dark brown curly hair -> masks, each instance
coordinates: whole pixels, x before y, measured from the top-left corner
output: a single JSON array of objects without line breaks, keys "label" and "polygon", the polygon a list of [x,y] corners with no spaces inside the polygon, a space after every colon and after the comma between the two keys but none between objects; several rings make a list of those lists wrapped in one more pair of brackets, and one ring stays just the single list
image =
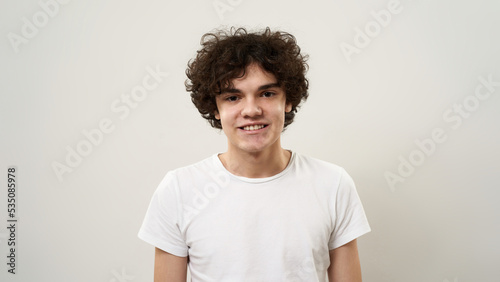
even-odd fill
[{"label": "dark brown curly hair", "polygon": [[222,129],[221,122],[214,117],[217,110],[216,96],[220,94],[222,89],[230,85],[232,79],[244,76],[246,67],[252,63],[256,63],[266,71],[273,74],[286,94],[286,103],[292,103],[292,110],[285,114],[284,128],[292,123],[300,103],[308,98],[308,81],[305,75],[308,69],[307,60],[308,56],[302,54],[294,36],[288,33],[279,31],[272,32],[268,26],[263,32],[250,33],[244,28],[233,28],[228,31],[221,30],[203,35],[201,42],[202,48],[198,51],[195,59],[189,61],[186,73],[188,78],[185,83],[186,89],[190,93],[191,99],[203,118],[207,119],[214,128]]}]

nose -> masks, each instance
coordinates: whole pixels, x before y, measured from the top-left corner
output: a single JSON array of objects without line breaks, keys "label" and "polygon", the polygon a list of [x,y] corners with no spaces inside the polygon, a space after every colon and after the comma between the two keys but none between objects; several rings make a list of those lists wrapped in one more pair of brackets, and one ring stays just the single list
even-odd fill
[{"label": "nose", "polygon": [[258,102],[255,98],[251,97],[253,98],[248,98],[244,100],[244,103],[242,103],[242,107],[241,114],[244,117],[249,117],[260,116],[262,113],[262,109]]}]

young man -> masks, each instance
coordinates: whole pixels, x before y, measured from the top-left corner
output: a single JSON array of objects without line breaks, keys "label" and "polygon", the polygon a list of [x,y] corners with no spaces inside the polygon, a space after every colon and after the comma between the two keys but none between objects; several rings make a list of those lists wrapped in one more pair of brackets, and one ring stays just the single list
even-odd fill
[{"label": "young man", "polygon": [[304,75],[307,69],[306,56],[302,55],[293,35],[282,32],[271,32],[268,28],[262,32],[250,33],[243,29],[207,34],[202,38],[202,48],[188,66],[186,87],[200,113],[212,126],[223,130],[228,140],[227,152],[214,155],[198,163],[168,172],[154,194],[139,234],[140,238],[155,246],[155,281],[186,281],[187,266],[194,281],[362,281],[356,238],[371,231],[352,179],[341,167],[281,148],[280,138],[282,131],[292,122],[300,103],[308,98],[308,82]]}]

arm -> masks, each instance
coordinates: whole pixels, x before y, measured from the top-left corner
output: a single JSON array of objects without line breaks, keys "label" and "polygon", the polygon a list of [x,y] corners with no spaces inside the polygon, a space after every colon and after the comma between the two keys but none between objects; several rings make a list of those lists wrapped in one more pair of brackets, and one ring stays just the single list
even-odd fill
[{"label": "arm", "polygon": [[330,265],[328,269],[328,275],[329,281],[334,282],[362,282],[361,274],[361,270],[357,246],[357,240],[355,239],[348,243],[330,251]]},{"label": "arm", "polygon": [[187,265],[188,257],[179,257],[166,252],[160,249],[155,248],[155,254],[154,277],[154,282],[186,282],[187,276]]}]

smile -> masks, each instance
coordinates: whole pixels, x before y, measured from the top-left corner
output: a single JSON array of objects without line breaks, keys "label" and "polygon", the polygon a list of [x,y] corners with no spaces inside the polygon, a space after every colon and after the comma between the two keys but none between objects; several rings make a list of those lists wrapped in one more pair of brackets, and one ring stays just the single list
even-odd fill
[{"label": "smile", "polygon": [[263,128],[267,126],[268,125],[251,125],[242,127],[240,128],[246,131],[249,131],[258,130]]}]

